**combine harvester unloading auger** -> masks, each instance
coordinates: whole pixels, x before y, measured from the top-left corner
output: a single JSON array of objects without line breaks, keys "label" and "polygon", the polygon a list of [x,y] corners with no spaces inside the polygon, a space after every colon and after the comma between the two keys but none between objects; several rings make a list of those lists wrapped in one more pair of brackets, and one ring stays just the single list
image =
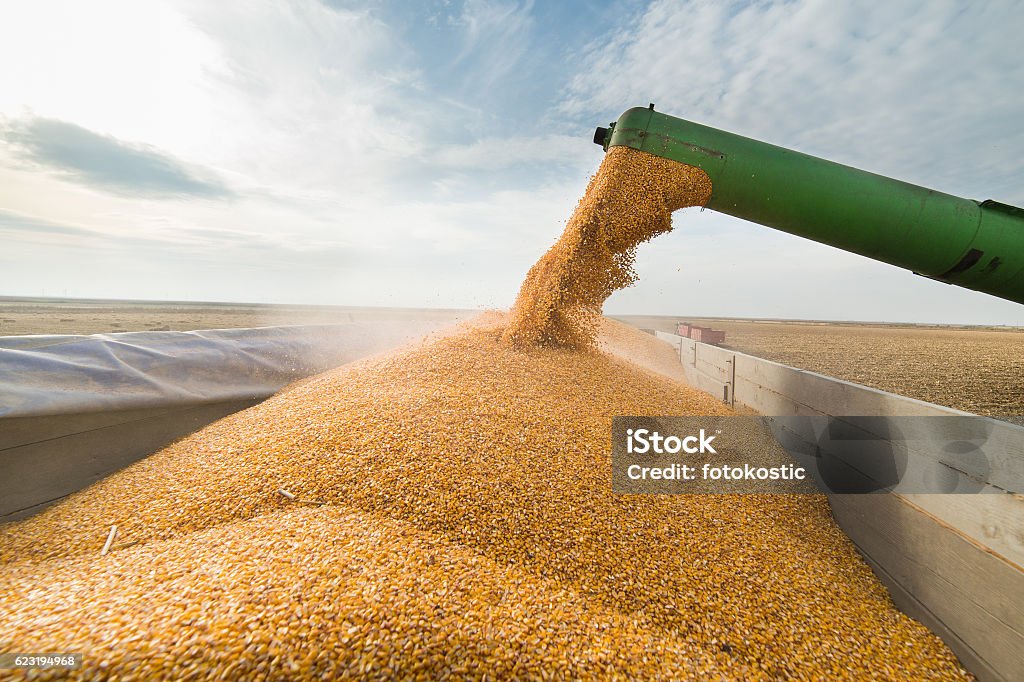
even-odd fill
[{"label": "combine harvester unloading auger", "polygon": [[594,141],[606,150],[621,145],[704,170],[712,183],[712,193],[705,207],[910,270],[920,275],[1024,304],[1024,209],[991,200],[979,201],[960,198],[663,114],[650,107],[627,109],[614,124],[596,129]]}]

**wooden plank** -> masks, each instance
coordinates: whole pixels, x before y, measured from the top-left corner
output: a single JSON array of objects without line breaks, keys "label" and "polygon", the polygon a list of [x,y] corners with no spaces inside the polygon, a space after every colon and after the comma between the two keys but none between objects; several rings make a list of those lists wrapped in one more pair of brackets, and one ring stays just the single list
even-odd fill
[{"label": "wooden plank", "polygon": [[166,406],[159,408],[149,408],[105,411],[64,415],[56,419],[54,415],[23,417],[0,418],[0,453],[7,449],[73,434],[88,430],[125,423],[172,411],[174,407]]},{"label": "wooden plank", "polygon": [[985,480],[993,486],[1024,494],[1024,426],[990,418],[966,417],[962,419],[915,420],[910,426],[921,433],[909,433],[908,438],[917,438],[921,443],[914,443],[934,457],[949,462],[954,466],[960,466],[957,457],[943,452],[943,447],[951,441],[966,439],[977,445],[984,461]]},{"label": "wooden plank", "polygon": [[[59,415],[48,418],[54,421],[67,420],[82,430],[56,438],[34,442],[0,451],[0,523],[15,520],[40,512],[46,505],[85,487],[219,418],[255,404],[258,400],[235,400],[174,409],[154,408],[149,415],[140,416],[141,411],[132,411],[135,418],[130,421],[109,423],[105,421],[117,415],[98,413],[100,427],[87,429],[82,415]],[[5,420],[0,419],[0,431]]]},{"label": "wooden plank", "polygon": [[726,401],[728,397],[728,385],[720,380],[696,370],[687,375],[688,382],[694,387],[707,393],[720,400]]},{"label": "wooden plank", "polygon": [[654,332],[655,337],[668,343],[678,352],[681,352],[682,342],[683,339],[680,336],[659,331]]},{"label": "wooden plank", "polygon": [[[829,379],[743,354],[737,354],[736,401],[758,413],[772,415],[822,415],[827,413],[814,406],[831,405],[831,414],[892,415],[953,416],[965,413],[835,380],[836,394],[821,388],[828,385]],[[1024,565],[1024,509],[1020,498],[999,495],[961,496],[927,495],[907,496],[947,524],[1017,565]],[[1007,486],[1019,479],[1023,458],[1016,452],[1021,449],[1020,427],[988,420],[993,423],[992,437],[986,448],[991,454],[995,480]],[[845,400],[858,408],[842,411]],[[851,396],[861,394],[856,400]]]},{"label": "wooden plank", "polygon": [[681,361],[684,367],[692,367],[696,365],[697,351],[698,344],[692,340],[680,337],[681,351]]},{"label": "wooden plank", "polygon": [[700,343],[697,346],[698,357],[708,364],[724,369],[734,356],[734,352],[711,345]]},{"label": "wooden plank", "polygon": [[[900,548],[902,553],[944,580],[961,586],[983,584],[985,589],[978,590],[974,602],[1024,636],[1024,570],[987,551],[899,496],[892,494],[867,495],[829,495],[834,510],[856,513],[860,522],[875,535]],[[992,584],[1005,586],[1007,593],[987,589]],[[927,561],[916,561],[923,556]]]},{"label": "wooden plank", "polygon": [[[932,514],[1019,565],[1024,565],[1024,529],[1018,520],[1024,518],[1024,498],[1008,494],[994,486],[981,483],[972,476],[984,471],[985,467],[956,466],[944,449],[946,443],[957,438],[955,431],[964,432],[964,428],[948,422],[962,422],[961,417],[917,418],[876,418],[861,420],[854,418],[817,416],[810,418],[773,417],[773,431],[789,436],[786,445],[793,453],[811,454],[818,449],[825,419],[834,419],[846,425],[849,435],[873,439],[892,437],[892,451],[864,446],[855,441],[847,443],[832,441],[830,468],[848,465],[850,478],[878,482],[876,488],[894,486],[893,476],[899,474],[899,482],[891,491],[905,496],[916,495]],[[999,470],[1000,462],[1020,457],[1018,444],[1004,450],[998,439],[992,438],[983,444],[990,473]],[[936,480],[961,493],[978,493],[966,495],[941,495]],[[1009,481],[1017,475],[1002,468],[1002,480]],[[1023,431],[1018,427],[1007,423],[1006,430]],[[987,429],[983,423],[979,432],[983,437]],[[994,547],[989,540],[997,540],[1000,545]],[[1017,437],[1024,442],[1024,433]],[[1018,477],[1015,486],[1021,488]]]},{"label": "wooden plank", "polygon": [[967,540],[954,530],[942,524],[894,495],[830,495],[834,515],[841,527],[862,551],[943,623],[1005,680],[1024,680],[1024,572]]},{"label": "wooden plank", "polygon": [[960,532],[975,542],[1020,568],[1024,568],[1024,498],[1018,495],[949,495],[903,494],[904,499],[945,522],[949,519],[953,520],[952,525]]},{"label": "wooden plank", "polygon": [[[834,415],[854,415],[863,416],[880,415],[891,416],[964,415],[968,413],[889,393],[868,387],[794,368],[740,353],[736,353],[736,368],[737,384],[742,379],[749,383],[748,390],[762,389],[784,396],[793,402],[801,404],[815,412]],[[757,402],[757,398],[748,394],[747,399]],[[740,399],[739,390],[736,399]]]},{"label": "wooden plank", "polygon": [[667,340],[671,337],[678,341],[681,361],[687,382],[694,387],[706,392],[723,401],[729,401],[731,394],[731,366],[722,362],[722,358],[731,356],[731,352],[726,351],[674,335],[659,333],[658,336]]},{"label": "wooden plank", "polygon": [[720,366],[714,362],[709,362],[707,358],[702,354],[698,354],[696,365],[697,371],[710,377],[722,383],[728,383],[731,379],[731,373],[730,368]]},{"label": "wooden plank", "polygon": [[735,401],[762,415],[799,416],[821,416],[825,414],[794,400],[785,394],[750,379],[746,376],[738,372],[735,381]]},{"label": "wooden plank", "polygon": [[890,575],[858,546],[863,558],[887,589],[896,606],[902,611],[927,627],[947,644],[958,658],[963,666],[974,673],[981,682],[1005,682],[1005,678],[1001,676],[975,651],[969,646],[951,629],[910,592]]}]

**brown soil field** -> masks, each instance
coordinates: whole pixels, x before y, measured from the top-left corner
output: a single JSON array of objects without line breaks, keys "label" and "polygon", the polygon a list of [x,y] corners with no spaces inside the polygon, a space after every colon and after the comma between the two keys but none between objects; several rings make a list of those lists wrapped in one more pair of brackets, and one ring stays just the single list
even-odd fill
[{"label": "brown soil field", "polygon": [[[377,317],[393,318],[405,314],[421,320],[426,311],[419,309],[219,303],[23,298],[0,297],[0,336],[67,334],[94,334],[139,331],[188,331],[204,329],[243,328],[284,325],[329,324],[372,320]],[[459,311],[476,314],[480,311]]]},{"label": "brown soil field", "polygon": [[709,319],[650,316],[625,316],[616,318],[637,326],[671,332],[678,321],[690,321],[726,331],[725,347],[774,361],[898,394],[978,414],[993,416],[1024,415],[1024,330],[1012,328],[946,327],[935,326]]}]

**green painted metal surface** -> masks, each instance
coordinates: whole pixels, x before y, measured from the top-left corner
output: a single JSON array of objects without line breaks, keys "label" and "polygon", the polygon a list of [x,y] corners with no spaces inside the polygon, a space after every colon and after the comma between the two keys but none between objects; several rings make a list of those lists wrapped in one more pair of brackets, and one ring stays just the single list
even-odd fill
[{"label": "green painted metal surface", "polygon": [[623,145],[704,169],[714,185],[708,208],[909,269],[922,275],[1024,304],[1024,209],[991,201],[979,202],[949,195],[663,114],[650,108],[630,108],[608,129],[599,128],[594,140],[605,148]]}]

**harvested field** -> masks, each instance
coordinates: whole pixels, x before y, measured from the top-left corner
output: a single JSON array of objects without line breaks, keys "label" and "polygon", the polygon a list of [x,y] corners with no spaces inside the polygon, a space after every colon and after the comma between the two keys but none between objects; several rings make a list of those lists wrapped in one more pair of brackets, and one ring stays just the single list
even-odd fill
[{"label": "harvested field", "polygon": [[67,334],[93,334],[144,331],[188,331],[206,329],[243,328],[283,325],[310,325],[406,319],[413,325],[431,319],[452,320],[473,317],[480,311],[444,309],[410,309],[336,306],[318,306],[156,301],[131,301],[0,297],[0,336]]},{"label": "harvested field", "polygon": [[[726,347],[785,364],[877,388],[886,391],[982,415],[1024,415],[1024,330],[842,323],[813,323],[686,318],[727,331]],[[635,325],[670,332],[682,317],[624,316],[619,319]]]},{"label": "harvested field", "polygon": [[[968,679],[939,638],[898,610],[832,518],[823,496],[616,496],[611,493],[608,439],[612,415],[725,414],[727,409],[707,396],[611,355],[541,347],[519,349],[500,341],[506,318],[493,314],[466,331],[395,355],[354,363],[299,384],[252,409],[230,416],[30,519],[4,528],[0,545],[0,640],[26,650],[59,649],[89,652],[79,676],[194,673],[199,677],[250,675],[293,679],[414,672],[423,678],[563,674],[651,678],[792,679]],[[609,322],[601,339],[604,348],[633,347],[654,370],[664,365],[660,346],[651,337]],[[112,523],[121,531],[110,555],[98,555]],[[324,505],[301,507],[276,492],[282,488]]]}]

